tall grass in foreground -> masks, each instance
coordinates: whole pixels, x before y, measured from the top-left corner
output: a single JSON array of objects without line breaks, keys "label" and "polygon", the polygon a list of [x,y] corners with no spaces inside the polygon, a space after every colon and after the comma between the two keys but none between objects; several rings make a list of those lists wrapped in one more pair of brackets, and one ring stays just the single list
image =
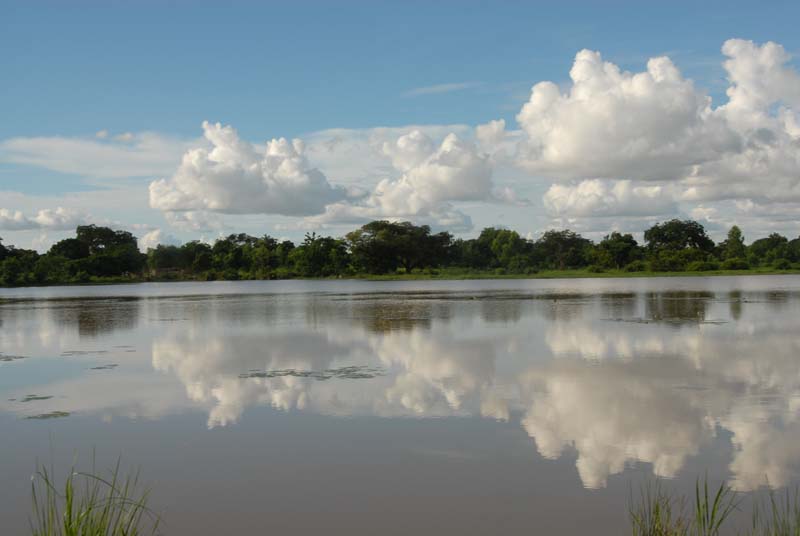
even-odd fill
[{"label": "tall grass in foreground", "polygon": [[736,508],[738,504],[736,493],[724,483],[719,486],[714,494],[710,494],[707,478],[701,482],[698,478],[695,489],[695,499],[693,503],[693,512],[687,512],[685,496],[675,497],[663,491],[660,481],[649,483],[642,488],[638,502],[630,501],[629,516],[634,536],[719,536],[723,523]]},{"label": "tall grass in foreground", "polygon": [[91,473],[87,473],[71,470],[62,487],[55,482],[53,469],[37,465],[37,470],[32,479],[33,514],[30,521],[32,536],[138,536],[157,533],[159,518],[147,507],[148,491],[139,487],[138,472],[122,475],[120,471],[120,460],[105,478],[96,472],[93,460]]},{"label": "tall grass in foreground", "polygon": [[781,495],[771,490],[767,498],[755,503],[753,509],[753,518],[752,531],[748,533],[753,536],[800,536],[800,499],[799,492],[797,488],[792,491],[786,490]]},{"label": "tall grass in foreground", "polygon": [[[633,536],[717,536],[723,533],[723,527],[732,512],[738,509],[741,501],[735,491],[724,483],[710,493],[708,481],[697,479],[692,509],[688,509],[686,497],[672,495],[664,491],[660,481],[650,482],[642,487],[637,501],[631,497],[629,513]],[[771,490],[767,496],[753,499],[752,525],[749,530],[725,533],[752,536],[800,536],[800,492],[796,489],[779,494]]]}]

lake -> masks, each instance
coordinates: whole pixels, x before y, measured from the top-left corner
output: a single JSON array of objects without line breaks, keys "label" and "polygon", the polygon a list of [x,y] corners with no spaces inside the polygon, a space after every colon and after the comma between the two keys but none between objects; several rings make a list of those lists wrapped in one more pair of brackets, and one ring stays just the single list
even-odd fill
[{"label": "lake", "polygon": [[38,458],[65,474],[75,457],[84,468],[94,448],[101,468],[121,457],[125,466],[141,467],[141,477],[152,489],[151,506],[163,514],[165,534],[345,534],[349,535],[626,534],[628,496],[659,475],[665,487],[688,493],[700,475],[716,483],[725,478],[744,495],[767,484],[777,488],[797,485],[800,460],[800,280],[799,276],[747,276],[743,277],[389,282],[307,281],[180,283],[0,290],[0,517],[4,534],[26,533],[30,506],[30,478]]}]

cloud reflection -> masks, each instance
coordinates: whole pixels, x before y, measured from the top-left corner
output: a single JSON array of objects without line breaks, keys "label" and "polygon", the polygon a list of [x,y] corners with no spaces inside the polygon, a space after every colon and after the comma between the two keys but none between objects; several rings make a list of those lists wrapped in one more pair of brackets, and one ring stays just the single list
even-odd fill
[{"label": "cloud reflection", "polygon": [[[657,476],[673,477],[715,441],[729,441],[732,452],[729,467],[734,487],[741,490],[790,484],[800,470],[800,340],[797,336],[798,294],[787,292],[707,292],[681,291],[538,297],[457,299],[444,295],[419,295],[405,302],[390,294],[352,300],[342,295],[299,295],[281,304],[243,296],[206,306],[198,299],[148,304],[150,322],[143,321],[138,305],[114,306],[124,320],[112,324],[146,341],[140,354],[112,354],[120,368],[57,381],[19,390],[55,396],[36,405],[37,411],[66,410],[81,413],[157,418],[192,408],[206,412],[208,427],[228,426],[243,420],[248,409],[266,405],[287,412],[302,411],[334,416],[375,416],[387,418],[490,418],[525,431],[540,455],[551,460],[573,457],[583,486],[596,489],[634,463],[649,463]],[[75,343],[75,318],[44,316],[45,337],[31,329],[40,313],[0,310],[4,325],[15,327],[0,337],[7,347],[63,348],[65,333],[72,333],[69,344]],[[289,370],[316,373],[348,366],[366,366],[383,372],[375,377],[324,379],[294,375],[274,377],[242,377],[253,371]],[[13,401],[0,401],[0,410],[24,414],[28,409]],[[116,342],[121,332],[107,332],[103,340]]]}]

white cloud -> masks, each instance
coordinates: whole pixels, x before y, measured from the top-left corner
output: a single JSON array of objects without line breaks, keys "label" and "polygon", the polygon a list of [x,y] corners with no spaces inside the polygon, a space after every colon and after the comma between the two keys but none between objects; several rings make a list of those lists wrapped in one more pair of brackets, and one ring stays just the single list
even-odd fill
[{"label": "white cloud", "polygon": [[171,227],[183,231],[205,232],[212,231],[218,231],[226,227],[219,215],[206,211],[184,211],[182,212],[167,212],[164,214],[167,221]]},{"label": "white cloud", "polygon": [[180,160],[180,155],[186,150],[190,143],[151,132],[144,132],[136,134],[129,133],[110,139],[109,131],[101,130],[92,138],[48,137],[19,137],[0,141],[0,162],[37,166],[57,172],[72,174],[95,179],[114,179],[134,177],[151,177],[169,173]]},{"label": "white cloud", "polygon": [[397,168],[404,171],[397,179],[382,179],[370,194],[357,202],[337,203],[327,206],[324,214],[310,220],[321,223],[342,222],[357,222],[380,218],[393,219],[408,219],[453,228],[471,228],[471,219],[450,204],[456,201],[486,201],[492,199],[492,166],[488,157],[480,152],[474,143],[464,140],[451,132],[437,147],[430,138],[420,131],[414,131],[391,143],[383,143],[383,150]]},{"label": "white cloud", "polygon": [[204,210],[232,214],[278,214],[295,216],[321,213],[326,205],[344,197],[344,189],[331,185],[320,171],[310,167],[303,154],[304,146],[301,140],[274,139],[269,142],[264,153],[260,155],[253,145],[241,139],[232,127],[203,122],[204,135],[212,148],[193,148],[184,155],[180,166],[171,178],[155,181],[150,184],[150,204],[152,208],[168,211]]},{"label": "white cloud", "polygon": [[415,88],[404,93],[404,96],[409,97],[415,97],[436,94],[449,93],[474,88],[482,84],[478,82],[459,82],[455,83],[445,83]]},{"label": "white cloud", "polygon": [[79,225],[87,224],[91,218],[87,215],[70,209],[59,207],[53,209],[45,209],[39,210],[34,216],[27,216],[20,211],[13,211],[8,209],[0,208],[0,229],[13,231],[32,230],[70,230],[74,229]]},{"label": "white cloud", "polygon": [[155,229],[146,233],[138,239],[138,246],[141,251],[145,252],[149,249],[154,248],[160,244],[165,245],[179,245],[180,241],[173,236],[166,234],[162,229]]},{"label": "white cloud", "polygon": [[[552,82],[537,83],[517,118],[524,135],[515,155],[516,163],[532,174],[554,180],[579,181],[566,186],[554,185],[544,194],[543,203],[551,215],[581,219],[618,216],[691,213],[714,202],[728,199],[772,205],[776,214],[784,211],[788,203],[800,202],[800,75],[788,64],[790,57],[780,45],[733,39],[725,42],[721,50],[727,58],[722,65],[729,76],[728,101],[715,108],[705,92],[686,79],[668,57],[651,58],[644,72],[631,73],[603,60],[598,52],[583,50],[577,54],[570,73],[571,85],[564,93]],[[642,185],[643,181],[655,182],[652,189]]]},{"label": "white cloud", "polygon": [[607,216],[649,216],[674,213],[677,209],[677,203],[673,200],[673,196],[666,186],[636,183],[628,180],[614,181],[596,179],[588,179],[573,185],[553,184],[543,196],[544,205],[549,214],[556,217]]},{"label": "white cloud", "polygon": [[562,94],[554,82],[540,82],[533,87],[530,99],[516,117],[527,138],[519,147],[519,164],[532,172],[560,178],[598,178],[655,180],[674,179],[685,175],[690,166],[737,148],[739,139],[712,111],[710,98],[689,80],[684,78],[668,57],[650,58],[645,72],[633,73],[621,71],[615,64],[603,61],[599,52],[583,50],[576,55],[570,74],[572,85],[567,93]]}]

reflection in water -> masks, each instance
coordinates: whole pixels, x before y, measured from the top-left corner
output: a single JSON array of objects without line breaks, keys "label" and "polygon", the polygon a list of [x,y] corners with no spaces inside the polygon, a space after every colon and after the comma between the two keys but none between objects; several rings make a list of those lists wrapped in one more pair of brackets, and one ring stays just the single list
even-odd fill
[{"label": "reflection in water", "polygon": [[653,321],[667,321],[677,324],[705,321],[708,303],[714,297],[713,293],[702,291],[666,291],[668,292],[648,293],[645,301],[646,307],[646,319]]},{"label": "reflection in water", "polygon": [[48,308],[53,317],[53,322],[64,327],[76,327],[80,338],[91,338],[112,333],[118,330],[131,330],[136,328],[140,314],[141,300],[137,298],[94,299],[88,306],[85,300],[57,300],[50,303]]},{"label": "reflection in water", "polygon": [[[248,426],[247,410],[259,406],[331,416],[401,418],[487,418],[526,433],[533,449],[546,459],[572,459],[584,487],[601,488],[636,462],[648,463],[655,475],[674,477],[715,442],[727,441],[732,453],[727,464],[736,489],[747,490],[766,484],[784,486],[796,481],[800,462],[800,340],[797,336],[800,300],[796,290],[673,288],[658,288],[633,292],[618,288],[598,292],[510,291],[413,292],[283,294],[37,302],[0,306],[0,318],[17,329],[14,336],[2,334],[0,351],[21,355],[26,348],[48,348],[53,356],[66,344],[58,334],[77,327],[80,338],[110,337],[103,363],[92,362],[80,369],[103,371],[32,383],[27,379],[3,392],[0,410],[26,416],[74,412],[156,417],[198,408],[207,413],[208,427]],[[57,334],[44,338],[24,327],[50,317],[48,329]],[[46,393],[31,410],[18,401],[28,392]],[[128,330],[142,351],[126,354],[122,332]],[[35,359],[0,365],[20,368]]]}]

